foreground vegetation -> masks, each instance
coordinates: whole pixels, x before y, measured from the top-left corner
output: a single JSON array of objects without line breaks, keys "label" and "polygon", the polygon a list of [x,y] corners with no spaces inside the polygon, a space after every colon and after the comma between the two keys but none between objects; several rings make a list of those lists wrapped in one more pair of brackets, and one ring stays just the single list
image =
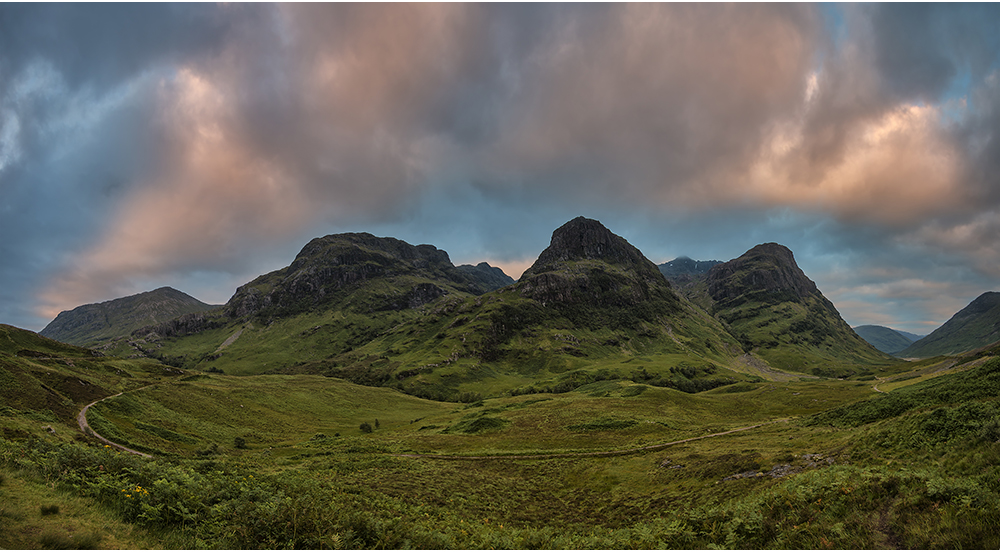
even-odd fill
[{"label": "foreground vegetation", "polygon": [[[326,378],[296,376],[232,377],[220,376],[173,379],[105,401],[96,408],[103,429],[157,456],[150,460],[60,435],[0,441],[4,522],[40,518],[42,513],[15,509],[7,499],[24,486],[46,490],[45,502],[61,508],[51,521],[78,507],[107,520],[84,545],[145,548],[151,540],[166,548],[709,548],[1000,548],[1000,403],[1000,360],[980,360],[966,368],[930,377],[929,366],[917,366],[909,385],[884,394],[874,392],[871,381],[744,382],[693,395],[625,380],[593,382],[568,393],[504,397],[466,404],[433,402]],[[755,429],[666,446],[655,446],[759,424]],[[6,528],[0,546],[24,545],[23,534]]]}]

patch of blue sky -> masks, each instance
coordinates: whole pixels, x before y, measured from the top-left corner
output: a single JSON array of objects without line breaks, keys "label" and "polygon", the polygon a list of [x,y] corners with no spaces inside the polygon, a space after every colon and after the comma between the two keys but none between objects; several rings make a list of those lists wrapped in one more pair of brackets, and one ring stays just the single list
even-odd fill
[{"label": "patch of blue sky", "polygon": [[952,79],[947,89],[942,96],[939,106],[940,114],[939,118],[942,125],[949,126],[961,124],[967,117],[972,107],[969,100],[972,88],[972,81],[971,72],[967,69],[963,69]]},{"label": "patch of blue sky", "polygon": [[819,7],[827,33],[831,38],[835,49],[839,49],[847,38],[847,30],[842,5],[838,3],[820,3]]}]

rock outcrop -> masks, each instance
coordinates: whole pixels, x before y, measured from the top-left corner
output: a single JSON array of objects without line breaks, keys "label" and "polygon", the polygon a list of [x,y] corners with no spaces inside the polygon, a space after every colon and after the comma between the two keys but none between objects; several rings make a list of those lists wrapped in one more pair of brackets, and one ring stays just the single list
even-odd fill
[{"label": "rock outcrop", "polygon": [[570,221],[554,231],[549,245],[530,268],[525,271],[518,282],[517,287],[522,296],[534,299],[545,305],[582,303],[597,307],[627,307],[655,300],[676,304],[677,298],[670,289],[670,285],[654,264],[623,238],[612,233],[598,221],[579,217]]},{"label": "rock outcrop", "polygon": [[297,313],[345,298],[345,293],[355,290],[366,282],[379,279],[388,283],[381,299],[370,298],[369,311],[415,308],[449,293],[448,288],[477,295],[492,289],[497,276],[492,270],[468,270],[455,268],[446,252],[430,245],[411,245],[398,239],[378,237],[365,233],[344,233],[313,239],[300,252],[288,267],[262,276],[239,288],[225,307],[225,314],[232,318],[245,318],[266,310],[280,315]]},{"label": "rock outcrop", "polygon": [[759,292],[781,292],[788,293],[799,299],[818,294],[817,286],[798,266],[791,251],[787,247],[774,243],[766,243],[754,247],[738,258],[727,262],[715,265],[708,273],[708,292],[714,301],[722,303],[734,300],[746,293]]},{"label": "rock outcrop", "polygon": [[460,265],[455,268],[460,271],[468,275],[473,278],[477,286],[482,289],[482,294],[491,291],[513,284],[515,280],[504,272],[501,268],[490,266],[487,262],[482,262],[474,266],[472,265]]}]

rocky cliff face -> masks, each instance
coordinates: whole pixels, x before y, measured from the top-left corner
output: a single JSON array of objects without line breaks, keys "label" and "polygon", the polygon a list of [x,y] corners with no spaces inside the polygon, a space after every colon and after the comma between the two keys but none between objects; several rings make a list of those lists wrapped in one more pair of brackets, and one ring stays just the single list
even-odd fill
[{"label": "rocky cliff face", "polygon": [[662,282],[663,278],[655,264],[650,261],[636,248],[623,238],[613,233],[598,221],[578,216],[554,231],[549,246],[541,253],[536,261],[522,276],[522,280],[540,274],[560,269],[568,263],[576,261],[601,261],[634,271],[644,279],[654,282]]},{"label": "rocky cliff face", "polygon": [[752,350],[776,367],[831,377],[852,374],[849,368],[837,373],[835,366],[887,362],[890,358],[859,337],[842,318],[835,307],[797,265],[791,250],[774,242],[756,246],[738,258],[712,267],[707,276],[707,291],[714,304],[709,307],[715,316],[726,323],[748,351]]},{"label": "rocky cliff face", "polygon": [[765,243],[752,248],[739,258],[713,266],[708,273],[708,293],[716,302],[723,303],[734,300],[747,293],[758,292],[786,292],[799,299],[819,293],[815,283],[808,278],[795,262],[793,254],[787,247],[774,243]]},{"label": "rocky cliff face", "polygon": [[372,280],[380,279],[393,281],[390,287],[394,286],[384,300],[370,305],[369,310],[396,310],[418,307],[449,293],[449,289],[475,294],[480,294],[490,289],[496,276],[492,271],[461,271],[452,264],[447,253],[430,245],[411,245],[398,239],[377,237],[366,233],[347,233],[316,238],[307,244],[288,267],[260,277],[238,289],[225,308],[226,315],[233,318],[245,318],[267,309],[281,313],[300,312],[328,302],[343,298],[343,291]]},{"label": "rocky cliff face", "polygon": [[521,295],[539,301],[543,304],[587,304],[598,307],[625,307],[655,300],[676,304],[677,299],[670,289],[670,285],[652,262],[623,238],[612,233],[598,221],[579,217],[562,226],[553,233],[549,247],[544,250],[536,261],[522,276],[516,285]]}]

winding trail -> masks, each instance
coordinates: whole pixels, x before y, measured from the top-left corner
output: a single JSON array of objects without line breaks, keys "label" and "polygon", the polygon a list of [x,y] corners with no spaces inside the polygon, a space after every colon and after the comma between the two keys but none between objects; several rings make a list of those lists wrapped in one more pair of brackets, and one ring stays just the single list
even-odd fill
[{"label": "winding trail", "polygon": [[[113,442],[101,435],[92,429],[87,421],[86,416],[87,410],[91,407],[102,401],[123,395],[124,391],[119,393],[99,399],[90,403],[83,407],[77,417],[78,424],[82,432],[86,435],[91,435],[107,445],[129,453],[135,454],[147,458],[153,458],[149,454],[138,451]],[[151,384],[134,390],[139,390],[156,384]]]},{"label": "winding trail", "polygon": [[554,453],[498,455],[472,456],[462,455],[422,454],[395,454],[391,456],[410,458],[449,460],[497,460],[506,459],[510,460],[535,459],[571,458],[580,457],[603,457],[620,456],[650,451],[699,440],[718,437],[731,434],[755,429],[768,425],[781,422],[788,422],[788,417],[754,425],[726,431],[664,443],[635,448],[608,451],[586,452]]}]

